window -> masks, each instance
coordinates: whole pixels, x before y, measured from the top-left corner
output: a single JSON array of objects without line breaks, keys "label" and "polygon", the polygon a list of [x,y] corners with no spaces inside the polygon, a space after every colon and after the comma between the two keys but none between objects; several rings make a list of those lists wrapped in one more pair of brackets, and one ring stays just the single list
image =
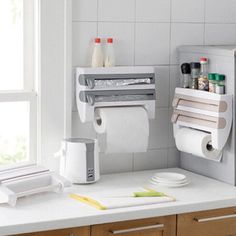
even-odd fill
[{"label": "window", "polygon": [[35,0],[0,0],[0,169],[4,167],[32,162],[36,162],[37,112],[37,96],[35,86],[35,60],[35,18]]}]

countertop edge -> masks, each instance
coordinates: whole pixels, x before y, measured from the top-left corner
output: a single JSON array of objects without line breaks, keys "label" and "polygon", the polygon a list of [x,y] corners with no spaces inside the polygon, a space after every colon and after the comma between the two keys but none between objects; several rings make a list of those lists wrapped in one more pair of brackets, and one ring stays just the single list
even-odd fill
[{"label": "countertop edge", "polygon": [[32,223],[12,226],[1,227],[0,236],[12,235],[17,234],[30,233],[43,231],[63,229],[77,227],[89,226],[94,225],[106,223],[110,223],[122,221],[134,220],[148,218],[180,214],[200,211],[211,210],[215,209],[232,207],[236,206],[236,198],[230,198],[230,199],[218,201],[201,202],[192,204],[188,203],[178,206],[156,207],[151,209],[144,209],[131,211],[124,213],[125,212],[114,213],[110,213],[107,210],[107,214],[93,216],[79,217],[68,219],[55,220],[43,222]]}]

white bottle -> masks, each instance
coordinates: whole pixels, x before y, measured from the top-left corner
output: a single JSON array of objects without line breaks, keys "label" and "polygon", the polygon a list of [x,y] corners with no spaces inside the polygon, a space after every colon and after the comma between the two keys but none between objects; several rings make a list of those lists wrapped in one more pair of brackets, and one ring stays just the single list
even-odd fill
[{"label": "white bottle", "polygon": [[101,39],[99,38],[95,38],[93,51],[92,58],[92,64],[91,62],[92,67],[103,67],[103,55],[101,45]]},{"label": "white bottle", "polygon": [[113,43],[113,38],[109,38],[107,39],[106,50],[106,54],[105,61],[104,63],[105,67],[110,67],[115,66],[115,57]]}]

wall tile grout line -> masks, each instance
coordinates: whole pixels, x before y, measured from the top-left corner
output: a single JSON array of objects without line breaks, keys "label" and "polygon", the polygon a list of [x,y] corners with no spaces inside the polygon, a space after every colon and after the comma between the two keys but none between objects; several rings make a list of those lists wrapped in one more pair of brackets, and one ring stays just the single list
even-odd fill
[{"label": "wall tile grout line", "polygon": [[99,35],[98,36],[99,33],[98,29],[99,25],[99,20],[98,22],[99,16],[99,0],[95,0],[97,1],[97,22],[96,20],[97,26],[97,38]]},{"label": "wall tile grout line", "polygon": [[205,46],[206,34],[206,1],[208,0],[204,0],[204,26],[203,39],[203,43]]},{"label": "wall tile grout line", "polygon": [[[136,65],[136,18],[137,4],[136,0],[134,2],[134,41],[133,50],[134,48],[133,55],[133,65]],[[135,155],[136,154],[132,153],[132,170],[134,173],[135,169]]]},{"label": "wall tile grout line", "polygon": [[72,23],[93,23],[91,22],[98,23],[96,22],[101,23],[139,23],[156,24],[154,23],[163,24],[171,23],[178,24],[204,24],[204,23],[212,25],[236,25],[236,22],[207,22],[201,21],[197,22],[181,21],[171,21],[173,22],[167,21],[109,21],[91,20],[92,21],[86,20],[73,20]]}]

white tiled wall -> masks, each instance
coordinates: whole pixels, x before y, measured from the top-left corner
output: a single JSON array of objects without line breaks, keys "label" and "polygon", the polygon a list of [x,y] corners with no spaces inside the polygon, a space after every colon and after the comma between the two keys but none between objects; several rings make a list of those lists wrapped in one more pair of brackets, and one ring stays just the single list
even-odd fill
[{"label": "white tiled wall", "polygon": [[[179,154],[175,147],[172,132],[172,126],[170,122],[171,112],[171,103],[174,89],[179,83],[177,62],[176,47],[180,45],[229,44],[236,44],[236,0],[117,0],[73,0],[73,67],[80,66],[89,66],[90,62],[92,39],[97,36],[104,38],[111,36],[115,39],[116,56],[118,65],[151,65],[155,66],[157,75],[157,94],[156,119],[150,122],[150,134],[149,151],[146,153],[118,155],[100,155],[102,173],[107,173],[148,169],[170,167],[178,166],[179,160]],[[72,135],[76,137],[95,137],[96,135],[91,124],[81,124],[75,108],[72,116],[73,120]]]}]

